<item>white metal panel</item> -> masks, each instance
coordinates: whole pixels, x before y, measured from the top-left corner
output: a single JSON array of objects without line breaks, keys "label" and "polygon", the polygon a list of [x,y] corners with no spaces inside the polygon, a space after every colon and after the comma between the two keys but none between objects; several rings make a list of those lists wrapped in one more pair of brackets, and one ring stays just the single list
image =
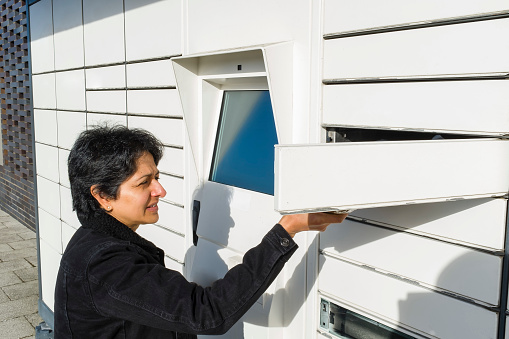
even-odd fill
[{"label": "white metal panel", "polygon": [[459,246],[387,229],[346,220],[342,223],[333,226],[320,235],[320,248],[331,255],[338,256],[418,282],[429,286],[451,291],[458,294],[494,305],[498,305],[501,276],[502,261],[500,257]]},{"label": "white metal panel", "polygon": [[76,110],[86,110],[85,99],[85,74],[84,70],[75,70],[56,73],[56,88],[57,108],[61,109]]},{"label": "white metal panel", "polygon": [[324,8],[323,12],[324,16],[324,33],[335,33],[345,31],[359,30],[374,27],[389,26],[413,22],[417,22],[463,16],[475,15],[475,14],[507,10],[509,9],[508,1],[502,0],[473,0],[468,1],[456,0],[446,2],[439,0],[413,1],[401,0],[392,0],[389,2],[383,2],[376,0],[350,1],[341,0],[326,0],[324,4]]},{"label": "white metal panel", "polygon": [[164,251],[166,255],[177,260],[183,264],[186,252],[186,244],[185,239],[183,236],[176,234],[161,227],[150,224],[146,225],[142,225],[138,228],[137,233],[148,240],[152,242],[159,247]]},{"label": "white metal panel", "polygon": [[[55,69],[59,70],[80,67],[84,66],[83,26],[82,23],[82,0],[53,0],[53,24],[55,33],[54,37],[55,53]],[[29,13],[32,15],[32,6]]]},{"label": "white metal panel", "polygon": [[60,185],[60,194],[61,202],[60,200],[61,208],[61,220],[75,228],[80,228],[81,224],[78,219],[75,211],[73,211],[71,191],[70,188],[65,187]]},{"label": "white metal panel", "polygon": [[186,234],[186,228],[184,220],[184,208],[162,201],[158,202],[159,212],[159,219],[156,224],[175,231],[182,234]]},{"label": "white metal panel", "polygon": [[[176,55],[181,54],[182,22],[182,1],[178,0],[161,0],[157,1],[149,0],[125,0],[125,24],[126,56],[127,60],[135,60],[166,56]],[[143,22],[142,26],[139,22]]]},{"label": "white metal panel", "polygon": [[39,246],[40,246],[40,255],[41,275],[40,279],[42,287],[42,295],[41,297],[45,304],[54,312],[54,294],[57,274],[58,274],[59,265],[62,255],[53,249],[46,241],[41,239]]},{"label": "white metal panel", "polygon": [[319,290],[347,303],[363,309],[370,313],[375,313],[392,322],[405,324],[407,326],[440,338],[447,339],[466,338],[464,339],[495,338],[497,327],[497,314],[482,308],[423,288],[349,263],[321,256],[320,263]]},{"label": "white metal panel", "polygon": [[160,60],[156,61],[144,62],[129,64],[126,66],[127,76],[127,85],[130,87],[176,86],[176,82],[171,60]]},{"label": "white metal panel", "polygon": [[160,161],[158,165],[158,169],[162,172],[184,176],[184,153],[183,149],[168,147],[164,147],[164,155]]},{"label": "white metal panel", "polygon": [[60,219],[60,199],[59,184],[51,181],[40,176],[37,176],[37,189],[38,207],[53,215],[53,216]]},{"label": "white metal panel", "polygon": [[165,144],[168,145],[183,146],[184,139],[183,130],[183,122],[181,119],[165,118],[157,118],[133,116],[128,116],[128,126],[131,128],[141,128],[149,130],[151,132]]},{"label": "white metal panel", "polygon": [[[509,142],[495,139],[466,139],[460,140],[353,142],[330,144],[292,145],[276,145],[275,168],[275,208],[282,213],[291,213],[306,210],[316,210],[355,209],[451,200],[505,195],[509,186],[509,160],[506,155],[509,151]],[[472,161],[472,154],[482,155],[483,161]]]},{"label": "white metal panel", "polygon": [[69,178],[68,173],[68,169],[67,162],[70,152],[69,150],[61,149],[58,150],[59,154],[58,153],[59,161],[59,183],[64,186],[69,188],[70,186]]},{"label": "white metal panel", "polygon": [[50,180],[55,182],[59,182],[58,151],[57,147],[50,146],[43,144],[37,143],[35,144],[36,158],[37,170],[37,174]]},{"label": "white metal panel", "polygon": [[44,110],[34,109],[34,115],[35,141],[55,146],[57,145],[57,124],[56,111],[52,110]]},{"label": "white metal panel", "polygon": [[31,37],[30,41],[31,45],[31,62],[32,72],[35,73],[55,70],[54,59],[53,30],[53,24],[52,5],[51,0],[42,0],[30,6],[30,33]]},{"label": "white metal panel", "polygon": [[509,29],[509,19],[502,19],[469,23],[400,31],[394,32],[328,40],[324,42],[324,79],[399,76],[421,76],[441,74],[452,74],[505,72],[509,67],[509,41],[502,38]]},{"label": "white metal panel", "polygon": [[76,231],[78,229],[76,229],[64,222],[61,222],[62,234],[62,248],[65,250],[69,242]]},{"label": "white metal panel", "polygon": [[167,193],[165,197],[160,200],[176,203],[184,206],[184,191],[183,193],[184,185],[184,179],[162,174],[161,173],[159,181],[166,191]]},{"label": "white metal panel", "polygon": [[106,2],[102,0],[83,0],[84,35],[85,51],[85,63],[87,66],[125,61],[124,40],[124,23],[123,0],[111,0]]},{"label": "white metal panel", "polygon": [[179,97],[178,91],[174,89],[165,89],[161,90],[127,90],[127,107],[128,113],[139,114],[161,115],[182,116],[182,108]]},{"label": "white metal panel", "polygon": [[49,74],[33,75],[32,78],[32,84],[33,102],[34,108],[56,109],[56,101],[55,78],[55,73],[47,73]]},{"label": "white metal panel", "polygon": [[458,132],[509,134],[509,114],[507,114],[509,103],[507,95],[509,91],[509,81],[486,81],[419,82],[373,84],[331,85],[323,87],[323,123],[327,125],[381,127],[386,128],[407,128],[440,131],[444,130]]},{"label": "white metal panel", "polygon": [[44,209],[38,208],[39,215],[39,237],[47,242],[53,249],[59,253],[62,253],[61,225],[61,221],[59,219],[43,210]]},{"label": "white metal panel", "polygon": [[384,225],[401,229],[454,241],[501,251],[504,247],[506,222],[507,199],[489,199],[476,199],[424,204],[355,210],[351,215]]},{"label": "white metal panel", "polygon": [[86,91],[87,107],[88,110],[94,112],[103,112],[122,113],[126,113],[126,90],[108,90],[106,91]]},{"label": "white metal panel", "polygon": [[125,69],[125,65],[115,65],[117,66],[100,67],[96,68],[92,68],[86,69],[86,89],[109,88],[124,88],[126,85],[125,77],[126,79]]},{"label": "white metal panel", "polygon": [[79,134],[86,129],[86,114],[82,112],[57,111],[58,131],[58,146],[70,150]]},{"label": "white metal panel", "polygon": [[127,116],[125,115],[121,115],[105,113],[106,114],[94,113],[87,113],[87,127],[91,127],[92,126],[106,123],[112,125],[120,125],[127,126]]}]

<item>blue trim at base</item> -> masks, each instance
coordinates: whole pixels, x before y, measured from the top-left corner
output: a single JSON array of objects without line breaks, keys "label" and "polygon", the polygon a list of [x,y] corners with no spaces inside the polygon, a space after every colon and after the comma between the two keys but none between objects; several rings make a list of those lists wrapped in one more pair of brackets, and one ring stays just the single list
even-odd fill
[{"label": "blue trim at base", "polygon": [[39,300],[38,303],[38,311],[41,318],[45,321],[48,326],[52,329],[54,328],[54,314],[52,310],[41,300]]}]

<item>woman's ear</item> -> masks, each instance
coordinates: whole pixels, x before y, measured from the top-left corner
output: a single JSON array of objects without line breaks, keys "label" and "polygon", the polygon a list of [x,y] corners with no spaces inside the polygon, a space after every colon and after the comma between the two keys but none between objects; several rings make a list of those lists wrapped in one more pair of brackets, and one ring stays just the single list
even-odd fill
[{"label": "woman's ear", "polygon": [[93,197],[97,200],[99,204],[105,211],[110,212],[112,209],[111,202],[109,202],[112,200],[107,197],[98,189],[97,185],[94,185],[90,187],[90,191]]}]

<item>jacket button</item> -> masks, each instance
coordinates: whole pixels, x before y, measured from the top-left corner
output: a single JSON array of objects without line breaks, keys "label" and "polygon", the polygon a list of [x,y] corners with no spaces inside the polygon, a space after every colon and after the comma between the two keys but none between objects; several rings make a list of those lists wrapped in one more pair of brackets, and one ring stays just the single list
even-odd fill
[{"label": "jacket button", "polygon": [[288,247],[290,243],[289,239],[285,238],[282,238],[281,241],[281,245],[284,247]]}]

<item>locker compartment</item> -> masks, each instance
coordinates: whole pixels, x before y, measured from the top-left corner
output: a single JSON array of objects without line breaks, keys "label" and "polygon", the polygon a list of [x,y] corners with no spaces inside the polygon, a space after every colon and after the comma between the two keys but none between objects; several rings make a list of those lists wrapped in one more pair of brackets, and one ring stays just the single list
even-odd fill
[{"label": "locker compartment", "polygon": [[41,298],[48,307],[54,312],[54,295],[57,273],[58,273],[59,265],[62,255],[51,247],[45,240],[41,239],[39,244],[40,248],[40,262],[41,268],[40,270],[41,274],[40,278],[42,287],[42,294]]},{"label": "locker compartment", "polygon": [[37,174],[47,179],[51,180],[55,182],[59,182],[58,154],[58,148],[39,143],[36,143],[35,146],[36,154],[37,170]]},{"label": "locker compartment", "polygon": [[52,110],[44,110],[34,109],[35,135],[35,141],[38,142],[55,146],[57,146],[57,124],[56,111]]},{"label": "locker compartment", "polygon": [[152,242],[157,246],[161,248],[165,253],[165,255],[175,259],[183,264],[186,252],[186,242],[184,237],[176,234],[161,227],[154,225],[148,224],[146,225],[142,225],[138,228],[137,233],[141,236]]},{"label": "locker compartment", "polygon": [[38,207],[43,209],[55,217],[60,219],[60,197],[59,184],[38,175],[37,178],[37,191]]},{"label": "locker compartment", "polygon": [[85,88],[85,70],[74,70],[72,71],[68,71],[55,73],[56,75],[56,94],[57,108],[60,109],[84,111],[86,109]]},{"label": "locker compartment", "polygon": [[112,88],[126,88],[126,70],[124,65],[118,65],[114,66],[102,67],[86,69],[86,89]]},{"label": "locker compartment", "polygon": [[87,91],[86,95],[87,103],[87,108],[89,111],[96,112],[126,113],[126,95],[127,95],[125,90],[108,90],[106,91]]},{"label": "locker compartment", "polygon": [[450,81],[361,84],[352,84],[330,85],[323,87],[323,124],[327,126],[361,126],[373,128],[413,129],[439,131],[449,131],[458,133],[495,134],[509,134],[509,117],[507,110],[509,103],[507,96],[509,89],[509,82],[500,80]]},{"label": "locker compartment", "polygon": [[40,1],[30,7],[30,29],[31,37],[30,41],[31,51],[32,73],[44,72],[54,70],[54,56],[53,33],[53,26],[52,3],[48,0]]},{"label": "locker compartment", "polygon": [[183,128],[183,119],[165,118],[139,117],[138,116],[128,116],[128,124],[130,128],[141,128],[146,129],[155,135],[164,145],[179,146],[183,146],[184,141]]},{"label": "locker compartment", "polygon": [[129,64],[126,65],[127,77],[127,87],[147,87],[170,86],[176,86],[176,81],[172,66],[172,60],[159,60],[157,61],[144,62]]},{"label": "locker compartment", "polygon": [[45,241],[55,252],[62,253],[61,223],[59,219],[43,210],[44,209],[38,208],[39,216],[39,237]]},{"label": "locker compartment", "polygon": [[475,15],[485,13],[508,10],[509,6],[506,0],[479,0],[469,1],[455,0],[446,2],[438,0],[414,1],[410,2],[406,0],[392,0],[389,2],[383,2],[376,0],[353,1],[339,0],[326,0],[324,6],[324,33],[336,33],[346,31],[360,30],[374,27],[389,26],[393,26],[408,23]]},{"label": "locker compartment", "polygon": [[67,162],[70,152],[69,150],[61,149],[59,147],[58,152],[58,157],[59,165],[58,163],[59,171],[59,183],[64,186],[70,188],[70,184],[68,174],[68,169]]},{"label": "locker compartment", "polygon": [[507,200],[486,198],[413,205],[366,209],[357,210],[351,213],[351,216],[370,222],[408,231],[440,238],[451,241],[485,248],[497,251],[503,251],[504,247],[507,207]]},{"label": "locker compartment", "polygon": [[55,73],[49,73],[47,74],[33,75],[32,78],[33,98],[33,102],[34,108],[47,109],[56,109],[56,101],[55,78]]},{"label": "locker compartment", "polygon": [[497,329],[497,314],[486,309],[436,292],[383,274],[348,263],[328,257],[320,256],[319,290],[326,295],[330,296],[347,305],[353,305],[364,310],[368,313],[382,316],[386,320],[396,324],[400,323],[403,328],[426,333],[435,337],[446,339],[466,338],[464,339],[495,338]]},{"label": "locker compartment", "polygon": [[75,211],[73,211],[71,190],[63,186],[60,186],[61,206],[61,220],[75,228],[80,228],[81,224],[78,219],[77,215]]},{"label": "locker compartment", "polygon": [[84,50],[83,37],[82,14],[82,1],[78,0],[53,0],[53,14],[54,18],[53,23],[54,29],[55,69],[60,70],[80,67],[84,67]]},{"label": "locker compartment", "polygon": [[128,113],[135,114],[166,115],[182,117],[182,111],[178,91],[174,89],[165,89],[161,90],[127,90],[127,105]]},{"label": "locker compartment", "polygon": [[340,257],[414,281],[446,290],[493,305],[498,305],[501,276],[502,258],[467,248],[401,232],[390,230],[385,228],[372,226],[357,222],[346,220],[342,223],[329,228],[325,232],[320,234],[320,249],[328,255]]},{"label": "locker compartment", "polygon": [[160,161],[158,165],[158,169],[162,172],[183,176],[184,174],[184,152],[182,149],[169,147],[164,147],[164,155]]},{"label": "locker compartment", "polygon": [[324,44],[324,62],[323,75],[324,79],[342,79],[346,78],[423,76],[453,74],[470,74],[498,72],[505,72],[509,67],[509,42],[503,39],[504,35],[509,29],[509,19],[499,19],[469,23],[408,30],[386,33],[326,40]]},{"label": "locker compartment", "polygon": [[77,229],[71,226],[64,222],[61,222],[61,227],[62,233],[61,238],[62,236],[62,247],[65,252],[65,250],[69,242],[76,231]]},{"label": "locker compartment", "polygon": [[378,207],[485,197],[497,197],[506,195],[509,185],[509,179],[506,174],[509,170],[509,160],[507,156],[509,149],[509,143],[504,140],[486,138],[482,139],[421,140],[403,141],[347,142],[328,144],[284,145],[275,145],[275,209],[282,213],[294,213],[306,211],[334,211]]},{"label": "locker compartment", "polygon": [[125,114],[121,114],[99,113],[87,113],[87,126],[90,127],[92,126],[106,123],[110,125],[120,125],[127,126],[127,117]]},{"label": "locker compartment", "polygon": [[186,230],[184,220],[184,208],[162,201],[160,201],[158,205],[159,209],[159,219],[156,224],[175,231],[182,234],[186,234]]},{"label": "locker compartment", "polygon": [[76,139],[82,131],[86,130],[86,114],[82,112],[57,111],[58,133],[58,146],[70,150],[72,147]]}]

